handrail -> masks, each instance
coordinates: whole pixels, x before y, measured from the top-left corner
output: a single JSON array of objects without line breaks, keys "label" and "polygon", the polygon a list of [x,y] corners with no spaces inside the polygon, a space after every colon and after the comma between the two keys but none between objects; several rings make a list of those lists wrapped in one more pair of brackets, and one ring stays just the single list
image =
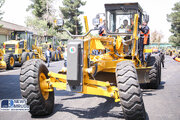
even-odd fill
[{"label": "handrail", "polygon": [[93,29],[89,30],[86,34],[82,35],[72,35],[68,30],[64,29],[58,29],[58,31],[64,31],[68,33],[71,37],[85,37],[91,32],[96,30],[100,30],[98,29]]},{"label": "handrail", "polygon": [[132,36],[134,34],[130,33],[111,33],[107,32],[107,36],[110,35],[114,35],[127,36]]}]

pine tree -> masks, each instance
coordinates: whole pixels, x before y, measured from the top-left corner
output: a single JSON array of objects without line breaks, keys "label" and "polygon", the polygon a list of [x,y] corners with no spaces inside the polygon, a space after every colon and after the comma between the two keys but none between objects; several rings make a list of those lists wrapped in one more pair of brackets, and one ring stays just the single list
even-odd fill
[{"label": "pine tree", "polygon": [[46,0],[31,0],[32,2],[32,4],[28,6],[27,10],[26,8],[27,11],[32,10],[33,15],[34,15],[39,18],[43,18],[43,15],[47,12],[46,5]]},{"label": "pine tree", "polygon": [[56,33],[54,28],[53,27],[53,22],[55,18],[54,13],[53,5],[52,4],[54,0],[31,0],[32,2],[32,4],[28,6],[27,11],[32,10],[32,14],[35,15],[31,17],[27,17],[25,22],[28,27],[37,31],[38,35],[44,35],[46,33],[48,35],[55,35]]},{"label": "pine tree", "polygon": [[173,11],[171,14],[167,15],[167,21],[170,22],[171,22],[171,27],[170,32],[174,35],[171,35],[169,39],[171,43],[173,43],[174,46],[180,46],[180,2],[178,2],[174,4],[174,8],[172,8],[172,12]]},{"label": "pine tree", "polygon": [[[5,1],[6,0],[0,0],[0,8],[2,7]],[[0,16],[2,16],[3,13],[5,13],[0,10]],[[0,21],[2,18],[3,17],[0,17]]]},{"label": "pine tree", "polygon": [[[6,0],[0,0],[0,9],[2,7],[5,1]],[[0,21],[2,19],[2,15],[5,13],[0,10]],[[0,24],[0,29],[3,25]]]},{"label": "pine tree", "polygon": [[83,15],[83,11],[80,11],[79,9],[80,7],[85,5],[87,3],[80,0],[63,0],[63,3],[64,7],[60,7],[60,9],[63,14],[65,21],[65,28],[66,28],[73,34],[82,34],[82,24],[80,23],[80,19],[78,18],[82,13]]}]

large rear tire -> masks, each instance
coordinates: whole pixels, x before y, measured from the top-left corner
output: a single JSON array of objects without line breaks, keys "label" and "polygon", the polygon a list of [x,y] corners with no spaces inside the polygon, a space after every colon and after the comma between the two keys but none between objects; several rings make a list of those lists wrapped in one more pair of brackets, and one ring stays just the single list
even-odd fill
[{"label": "large rear tire", "polygon": [[26,61],[30,60],[30,56],[28,52],[23,52],[22,55],[21,65]]},{"label": "large rear tire", "polygon": [[57,58],[56,61],[60,61],[60,55],[58,51],[56,51]]},{"label": "large rear tire", "polygon": [[43,83],[47,81],[45,81],[48,77],[48,70],[44,63],[41,60],[37,59],[33,59],[24,63],[22,67],[21,66],[20,79],[20,85],[21,93],[23,98],[27,99],[27,105],[31,106],[30,107],[30,111],[29,112],[34,116],[42,116],[51,114],[53,112],[54,104],[54,91],[52,92],[43,91],[44,89],[41,83],[45,84]]},{"label": "large rear tire", "polygon": [[158,64],[159,62],[158,66],[158,70],[159,74],[158,72],[159,80],[159,85],[161,82],[161,61],[163,61],[163,57],[162,59],[159,55],[159,59],[158,62],[159,60]]},{"label": "large rear tire", "polygon": [[36,59],[36,56],[34,52],[30,52],[29,55],[30,55],[30,59]]},{"label": "large rear tire", "polygon": [[153,89],[157,89],[158,88],[161,81],[161,67],[160,58],[157,54],[156,56],[151,56],[149,62],[148,61],[148,66],[151,66],[152,68],[149,72],[149,77],[150,83],[147,84],[147,88]]},{"label": "large rear tire", "polygon": [[52,54],[52,61],[56,61],[57,59],[57,55],[55,51],[53,51]]},{"label": "large rear tire", "polygon": [[116,75],[117,85],[119,90],[120,102],[121,103],[124,114],[126,120],[145,120],[146,118],[146,114],[144,104],[142,97],[142,95],[138,81],[137,73],[133,63],[130,61],[123,61],[119,63],[118,62],[116,69]]},{"label": "large rear tire", "polygon": [[13,69],[15,64],[15,60],[13,54],[6,54],[5,56],[5,60],[7,67],[6,69],[9,70]]}]

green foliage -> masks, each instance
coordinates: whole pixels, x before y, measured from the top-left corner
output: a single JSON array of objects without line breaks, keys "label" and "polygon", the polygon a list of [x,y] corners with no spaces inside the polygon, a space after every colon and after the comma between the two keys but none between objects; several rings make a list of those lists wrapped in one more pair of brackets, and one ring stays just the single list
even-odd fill
[{"label": "green foliage", "polygon": [[56,33],[58,39],[73,39],[65,32],[60,32],[62,33],[58,32],[57,31],[57,35]]},{"label": "green foliage", "polygon": [[28,11],[32,9],[33,16],[34,15],[37,17],[42,18],[45,13],[47,12],[46,5],[46,0],[31,0],[32,2],[32,4],[27,7],[29,8],[25,9]]},{"label": "green foliage", "polygon": [[[0,0],[0,8],[2,7],[5,2],[5,0]],[[0,16],[4,13],[5,12],[3,12],[0,10]],[[0,17],[0,19],[1,21],[2,17]]]},{"label": "green foliage", "polygon": [[45,20],[39,19],[41,18],[33,17],[27,17],[26,22],[25,22],[28,27],[36,31],[38,35],[42,36],[46,34],[47,35],[51,35],[49,36],[54,35],[56,35],[56,30],[51,27],[50,29],[47,23],[49,23]]},{"label": "green foliage", "polygon": [[31,0],[32,2],[32,3],[29,7],[28,5],[27,11],[32,10],[32,14],[35,15],[31,17],[27,17],[25,22],[27,26],[28,27],[34,31],[36,31],[36,34],[40,36],[44,36],[46,35],[51,36],[55,36],[59,39],[71,38],[65,33],[58,33],[56,29],[54,26],[53,22],[55,19],[55,17],[53,11],[53,6],[52,4],[54,0]]},{"label": "green foliage", "polygon": [[53,27],[49,28],[48,24],[47,26],[47,21],[45,20],[40,19],[36,17],[27,17],[26,20],[26,22],[25,22],[27,26],[27,27],[31,28],[31,29],[36,31],[37,33],[37,35],[42,36],[46,35],[51,36],[55,36],[59,39],[68,39],[70,38],[69,35],[68,35],[65,33],[58,33]]},{"label": "green foliage", "polygon": [[[5,1],[6,0],[0,0],[0,9],[2,7]],[[0,10],[0,20],[3,18],[1,16],[5,13]],[[0,25],[1,28],[3,26],[1,25]]]},{"label": "green foliage", "polygon": [[170,42],[174,45],[172,46],[180,46],[180,2],[178,2],[174,4],[174,8],[172,8],[172,12],[173,11],[171,14],[167,15],[167,21],[171,23],[171,27],[170,31],[173,35],[169,37]]},{"label": "green foliage", "polygon": [[72,34],[82,34],[82,24],[80,23],[80,19],[78,18],[82,13],[83,15],[83,11],[80,11],[79,9],[80,7],[85,5],[87,3],[80,0],[63,0],[63,3],[64,7],[60,7],[60,9],[64,16],[65,22],[65,28],[69,30]]},{"label": "green foliage", "polygon": [[28,6],[27,11],[32,10],[32,14],[35,16],[31,17],[27,17],[26,21],[26,25],[32,29],[38,32],[37,33],[37,34],[42,36],[43,35],[56,35],[56,32],[54,28],[53,27],[53,21],[55,18],[54,14],[53,13],[53,8],[52,4],[53,0],[31,0],[32,2],[32,4]]}]

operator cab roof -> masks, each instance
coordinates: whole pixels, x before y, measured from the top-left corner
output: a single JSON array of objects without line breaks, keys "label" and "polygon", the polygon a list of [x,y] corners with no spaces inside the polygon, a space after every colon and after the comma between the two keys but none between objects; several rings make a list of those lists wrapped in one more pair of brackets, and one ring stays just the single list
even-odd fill
[{"label": "operator cab roof", "polygon": [[11,32],[19,33],[17,32],[22,32],[30,34],[32,34],[34,33],[30,31],[20,30],[15,30]]},{"label": "operator cab roof", "polygon": [[129,10],[134,10],[138,11],[142,13],[143,11],[142,7],[137,3],[139,2],[134,2],[136,3],[119,3],[105,4],[105,7],[106,11],[119,10],[121,9],[126,10],[126,9]]}]

